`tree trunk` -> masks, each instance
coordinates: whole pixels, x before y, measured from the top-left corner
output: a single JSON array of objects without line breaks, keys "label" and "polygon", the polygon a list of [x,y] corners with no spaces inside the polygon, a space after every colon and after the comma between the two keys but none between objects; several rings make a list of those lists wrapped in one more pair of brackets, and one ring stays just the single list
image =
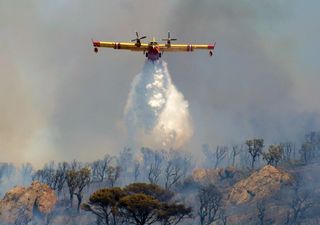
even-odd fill
[{"label": "tree trunk", "polygon": [[70,192],[70,206],[72,209],[73,205],[73,193]]},{"label": "tree trunk", "polygon": [[253,157],[252,156],[252,160],[251,167],[253,171],[254,168],[255,158]]},{"label": "tree trunk", "polygon": [[76,194],[78,202],[77,207],[77,212],[79,213],[80,212],[80,208],[82,201],[82,195],[80,194]]}]

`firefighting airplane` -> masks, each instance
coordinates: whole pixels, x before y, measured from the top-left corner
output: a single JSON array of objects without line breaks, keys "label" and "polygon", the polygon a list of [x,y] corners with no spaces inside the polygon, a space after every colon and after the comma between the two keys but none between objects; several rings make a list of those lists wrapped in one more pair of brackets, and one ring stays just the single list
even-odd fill
[{"label": "firefighting airplane", "polygon": [[170,37],[170,32],[168,32],[168,37],[161,40],[166,42],[166,44],[158,44],[154,37],[149,44],[140,42],[141,40],[146,38],[146,36],[139,37],[138,31],[136,34],[136,39],[131,40],[131,43],[121,42],[108,42],[92,41],[95,53],[98,53],[98,48],[101,47],[118,49],[122,50],[141,51],[149,60],[154,61],[158,60],[164,52],[191,52],[198,49],[203,50],[209,50],[209,55],[211,56],[213,55],[213,51],[215,47],[215,43],[210,45],[198,44],[171,44],[172,41],[176,41],[178,39]]}]

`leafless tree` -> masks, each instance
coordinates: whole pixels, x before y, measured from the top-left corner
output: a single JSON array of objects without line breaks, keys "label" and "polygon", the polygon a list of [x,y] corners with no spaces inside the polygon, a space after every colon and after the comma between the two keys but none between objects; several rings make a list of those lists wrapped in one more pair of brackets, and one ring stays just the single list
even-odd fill
[{"label": "leafless tree", "polygon": [[221,162],[226,156],[228,151],[228,147],[226,146],[217,146],[215,150],[211,149],[210,149],[209,145],[206,144],[202,146],[202,150],[206,158],[206,163],[205,163],[207,167],[211,167],[218,168],[218,166]]},{"label": "leafless tree", "polygon": [[147,172],[147,178],[151,184],[159,184],[160,182],[160,178],[162,173],[162,169],[165,156],[165,154],[164,152],[149,150],[151,149],[144,149],[144,152],[142,149],[142,152],[144,156],[144,170],[148,171]]},{"label": "leafless tree", "polygon": [[219,213],[218,213],[222,208],[222,194],[214,185],[210,184],[209,185],[203,186],[199,189],[197,197],[199,203],[199,207],[197,212],[200,220],[200,225],[209,225],[216,221],[219,217]]},{"label": "leafless tree", "polygon": [[236,166],[235,165],[236,158],[243,150],[243,145],[233,145],[232,148],[231,155],[232,163],[232,167]]},{"label": "leafless tree", "polygon": [[300,150],[299,151],[301,158],[302,161],[306,164],[313,158],[314,154],[314,145],[313,147],[312,143],[308,142],[304,142],[302,145]]},{"label": "leafless tree", "polygon": [[54,189],[57,190],[58,195],[60,195],[66,182],[67,176],[67,171],[69,167],[68,163],[66,162],[62,162],[64,163],[58,163],[57,169],[56,169],[54,177]]},{"label": "leafless tree", "polygon": [[54,161],[53,161],[48,164],[46,164],[43,168],[36,171],[34,173],[32,176],[32,180],[37,180],[48,185],[48,186],[54,190],[56,190],[59,196],[66,182],[67,176],[67,171],[69,168],[69,164],[65,162],[61,163],[59,163],[56,167]]},{"label": "leafless tree", "polygon": [[202,147],[202,151],[205,156],[205,165],[206,167],[210,167],[210,168],[214,166],[213,164],[213,160],[215,157],[215,152],[212,150],[211,150],[209,145],[207,144],[203,144]]},{"label": "leafless tree", "polygon": [[92,181],[98,182],[102,182],[104,181],[107,174],[108,168],[110,167],[113,160],[113,159],[114,158],[107,154],[104,158],[103,160],[99,160],[95,161],[91,164],[92,176]]},{"label": "leafless tree", "polygon": [[292,159],[293,161],[294,159],[294,155],[293,155],[295,151],[296,146],[295,145],[294,143],[290,142],[286,142],[281,144],[283,148],[283,158],[282,156],[283,161],[288,162],[290,163]]},{"label": "leafless tree", "polygon": [[27,206],[25,205],[21,205],[18,209],[16,220],[14,222],[15,225],[27,225],[31,222],[32,218],[31,218],[29,210]]},{"label": "leafless tree", "polygon": [[108,181],[109,185],[112,187],[114,187],[115,184],[118,179],[119,179],[121,171],[121,167],[119,166],[110,166],[108,169],[107,173]]},{"label": "leafless tree", "polygon": [[307,133],[305,136],[305,142],[310,143],[312,145],[313,149],[313,154],[315,157],[319,157],[320,155],[320,131],[314,131]]},{"label": "leafless tree", "polygon": [[159,160],[155,160],[150,166],[148,173],[148,179],[150,183],[155,184],[159,184],[159,181],[162,170],[161,172],[161,161]]},{"label": "leafless tree", "polygon": [[80,162],[76,160],[74,160],[70,163],[69,164],[69,169],[72,170],[81,170],[79,169],[83,168],[83,164]]},{"label": "leafless tree", "polygon": [[292,199],[290,203],[289,204],[289,209],[288,209],[286,218],[284,222],[284,225],[291,225],[300,224],[302,219],[304,218],[306,213],[309,209],[313,207],[313,203],[308,192],[302,190],[302,185],[301,178],[297,177],[294,181],[293,186],[293,190]]},{"label": "leafless tree", "polygon": [[6,163],[7,165],[7,167],[5,171],[5,176],[7,180],[10,180],[13,175],[14,173],[15,175],[16,170],[16,166],[15,168],[14,164],[10,163]]},{"label": "leafless tree", "polygon": [[258,201],[256,205],[257,212],[258,222],[259,220],[259,225],[264,225],[265,223],[265,216],[266,208],[266,204],[265,200],[260,200],[262,201]]},{"label": "leafless tree", "polygon": [[164,181],[164,185],[165,189],[169,190],[171,189],[178,183],[183,179],[186,178],[188,172],[192,170],[192,165],[190,155],[180,151],[171,151],[168,155],[167,162],[164,169],[163,175]]},{"label": "leafless tree", "polygon": [[264,140],[262,139],[251,139],[253,140],[248,140],[246,141],[247,149],[251,157],[251,169],[254,169],[254,165],[256,161],[260,156],[262,153],[262,152],[264,145]]},{"label": "leafless tree", "polygon": [[14,165],[9,163],[0,163],[0,184],[4,178],[6,179],[10,179],[11,175],[14,173],[15,169]]},{"label": "leafless tree", "polygon": [[32,177],[32,180],[37,180],[41,182],[46,184],[53,189],[55,189],[55,170],[54,161],[49,162],[51,163],[45,164],[45,166],[43,168],[36,171],[35,172]]},{"label": "leafless tree", "polygon": [[117,162],[118,165],[121,165],[121,173],[124,180],[131,179],[134,177],[134,173],[133,173],[135,165],[134,154],[133,149],[128,147],[125,147],[120,153]]},{"label": "leafless tree", "polygon": [[218,166],[221,162],[226,156],[228,151],[228,147],[224,146],[218,146],[216,147],[215,156],[215,160],[216,158],[215,164],[215,168],[218,168]]},{"label": "leafless tree", "polygon": [[318,217],[316,218],[312,218],[309,222],[308,220],[309,224],[310,225],[319,225],[320,223],[320,218]]},{"label": "leafless tree", "polygon": [[20,170],[21,177],[22,176],[23,183],[25,186],[27,182],[31,180],[33,171],[34,171],[33,167],[31,163],[23,163]]},{"label": "leafless tree", "polygon": [[134,181],[135,183],[138,179],[141,173],[140,174],[140,169],[141,165],[139,161],[135,161],[134,166]]},{"label": "leafless tree", "polygon": [[183,173],[182,169],[178,164],[174,164],[174,163],[171,159],[167,164],[167,165],[164,172],[165,182],[165,189],[170,190],[172,187],[174,185],[181,179],[184,174]]},{"label": "leafless tree", "polygon": [[227,225],[228,219],[228,215],[227,217],[226,212],[223,208],[222,210],[221,208],[219,218],[220,219],[220,223],[219,224],[223,225]]}]

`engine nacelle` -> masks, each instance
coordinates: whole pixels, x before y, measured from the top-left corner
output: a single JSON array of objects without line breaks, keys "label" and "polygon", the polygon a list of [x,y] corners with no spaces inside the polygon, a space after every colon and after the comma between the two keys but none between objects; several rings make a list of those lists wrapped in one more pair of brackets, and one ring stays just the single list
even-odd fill
[{"label": "engine nacelle", "polygon": [[95,53],[98,53],[98,48],[95,47],[94,50]]}]

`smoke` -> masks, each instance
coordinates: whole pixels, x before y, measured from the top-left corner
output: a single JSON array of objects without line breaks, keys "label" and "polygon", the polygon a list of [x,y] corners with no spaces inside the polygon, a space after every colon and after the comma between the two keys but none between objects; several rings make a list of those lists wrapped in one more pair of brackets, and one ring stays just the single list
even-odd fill
[{"label": "smoke", "polygon": [[0,109],[1,161],[30,162],[52,160],[94,160],[107,152],[113,154],[123,147],[125,140],[122,124],[123,112],[133,75],[139,73],[144,59],[139,53],[104,49],[95,56],[90,42],[91,38],[104,41],[129,41],[136,30],[149,37],[164,38],[168,30],[182,43],[209,43],[217,41],[214,58],[207,57],[207,52],[195,52],[191,54],[164,54],[165,60],[170,63],[170,71],[175,83],[188,101],[194,133],[192,138],[184,148],[196,152],[204,142],[213,145],[241,141],[257,136],[273,141],[292,139],[296,136],[319,126],[320,103],[315,96],[319,95],[319,75],[318,50],[314,45],[319,38],[319,7],[294,0],[289,4],[285,1],[267,1],[257,3],[247,0],[199,0],[156,1],[151,4],[145,0],[133,0],[89,1],[40,1],[32,0],[24,3],[13,0],[1,0],[0,5],[1,48],[0,61],[12,67],[12,73],[2,64],[0,70],[1,86]]},{"label": "smoke", "polygon": [[[309,61],[310,56],[298,49],[310,40],[298,41],[290,34],[292,29],[291,24],[296,21],[294,11],[295,6],[286,4],[282,2],[265,2],[261,4],[256,4],[246,0],[240,1],[207,0],[195,1],[188,0],[179,2],[179,6],[174,11],[174,19],[169,22],[173,35],[179,39],[187,37],[189,42],[210,42],[213,38],[217,43],[214,57],[209,60],[206,54],[195,52],[195,54],[182,54],[178,57],[165,55],[170,61],[171,69],[174,74],[185,74],[174,79],[190,102],[190,111],[193,117],[193,124],[195,132],[190,149],[195,149],[202,143],[213,143],[217,145],[224,143],[237,143],[253,137],[263,137],[266,142],[279,142],[285,140],[295,140],[310,130],[319,129],[319,110],[314,110],[319,104],[312,98],[300,93],[317,92],[308,81],[313,76],[308,69],[297,57],[301,57]],[[301,29],[296,36],[302,36]],[[308,82],[308,87],[304,86],[303,82]],[[307,22],[303,18],[300,22]],[[187,59],[191,63],[184,63]],[[308,52],[312,52],[311,47]]]},{"label": "smoke", "polygon": [[47,117],[42,108],[38,106],[37,102],[33,96],[34,94],[27,84],[23,77],[23,75],[4,59],[0,63],[1,72],[0,77],[1,80],[0,85],[0,149],[1,153],[0,162],[10,162],[19,163],[32,160],[36,164],[41,164],[42,159],[49,160],[52,156],[50,139],[48,137],[49,133]]},{"label": "smoke", "polygon": [[181,147],[189,140],[193,133],[192,129],[191,120],[188,108],[188,103],[177,89],[172,82],[171,77],[165,62],[161,60],[153,62],[146,60],[145,64],[141,73],[136,76],[133,80],[131,90],[129,94],[125,111],[125,120],[129,135],[129,138],[136,144],[156,148],[176,149]]}]

